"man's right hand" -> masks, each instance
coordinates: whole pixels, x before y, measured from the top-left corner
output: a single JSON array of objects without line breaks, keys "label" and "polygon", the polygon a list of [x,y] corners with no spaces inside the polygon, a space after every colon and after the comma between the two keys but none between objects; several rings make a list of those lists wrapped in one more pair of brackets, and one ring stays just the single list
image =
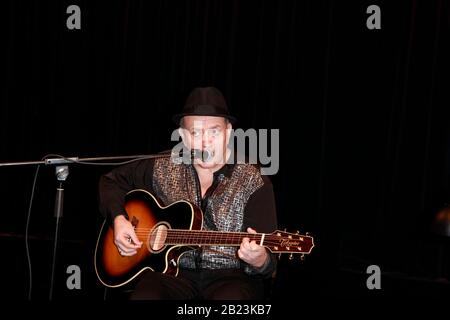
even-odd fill
[{"label": "man's right hand", "polygon": [[142,244],[136,235],[134,228],[130,222],[122,215],[118,215],[114,220],[114,242],[119,252],[123,256],[131,256],[137,254],[137,249],[141,248]]}]

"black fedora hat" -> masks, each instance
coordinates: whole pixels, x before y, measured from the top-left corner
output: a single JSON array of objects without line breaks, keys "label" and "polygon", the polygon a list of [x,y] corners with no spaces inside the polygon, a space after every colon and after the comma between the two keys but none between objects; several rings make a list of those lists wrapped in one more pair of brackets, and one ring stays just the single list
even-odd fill
[{"label": "black fedora hat", "polygon": [[182,117],[190,115],[205,116],[213,116],[226,118],[232,123],[236,123],[236,118],[230,115],[224,96],[216,87],[199,87],[194,89],[193,89],[188,97],[181,113],[174,115],[172,120],[177,124],[179,124]]}]

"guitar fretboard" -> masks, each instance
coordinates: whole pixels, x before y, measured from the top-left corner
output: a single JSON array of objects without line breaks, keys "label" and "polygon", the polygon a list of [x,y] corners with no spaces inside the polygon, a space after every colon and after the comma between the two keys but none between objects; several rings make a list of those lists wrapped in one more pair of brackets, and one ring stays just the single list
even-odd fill
[{"label": "guitar fretboard", "polygon": [[239,246],[244,238],[246,237],[250,239],[250,241],[256,241],[257,245],[261,243],[261,239],[267,235],[260,233],[255,234],[251,234],[243,232],[227,232],[195,230],[184,230],[170,229],[167,233],[167,237],[165,243],[172,245],[180,244],[189,245],[218,245]]}]

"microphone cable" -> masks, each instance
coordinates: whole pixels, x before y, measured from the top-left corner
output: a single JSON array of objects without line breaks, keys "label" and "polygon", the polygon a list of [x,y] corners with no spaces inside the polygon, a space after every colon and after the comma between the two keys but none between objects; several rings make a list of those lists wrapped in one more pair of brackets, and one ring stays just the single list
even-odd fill
[{"label": "microphone cable", "polygon": [[31,193],[28,210],[26,222],[25,235],[25,243],[27,260],[29,276],[28,298],[29,302],[31,300],[32,286],[32,269],[30,253],[29,246],[29,237],[28,239],[29,233],[29,224],[31,216],[31,213],[34,196],[36,183],[39,171],[41,165],[37,165],[33,181]]}]

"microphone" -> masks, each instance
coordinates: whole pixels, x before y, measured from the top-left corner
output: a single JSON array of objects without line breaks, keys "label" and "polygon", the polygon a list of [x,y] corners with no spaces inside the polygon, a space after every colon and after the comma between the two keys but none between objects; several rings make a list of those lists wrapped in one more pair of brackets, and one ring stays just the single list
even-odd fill
[{"label": "microphone", "polygon": [[207,162],[211,161],[214,155],[213,151],[206,150],[192,149],[190,150],[186,148],[182,148],[178,153],[176,151],[171,154],[172,157],[179,157],[184,159],[187,160],[199,159],[203,161],[203,162]]},{"label": "microphone", "polygon": [[191,158],[194,159],[200,159],[204,162],[208,162],[212,160],[213,154],[214,153],[208,150],[191,149]]}]

